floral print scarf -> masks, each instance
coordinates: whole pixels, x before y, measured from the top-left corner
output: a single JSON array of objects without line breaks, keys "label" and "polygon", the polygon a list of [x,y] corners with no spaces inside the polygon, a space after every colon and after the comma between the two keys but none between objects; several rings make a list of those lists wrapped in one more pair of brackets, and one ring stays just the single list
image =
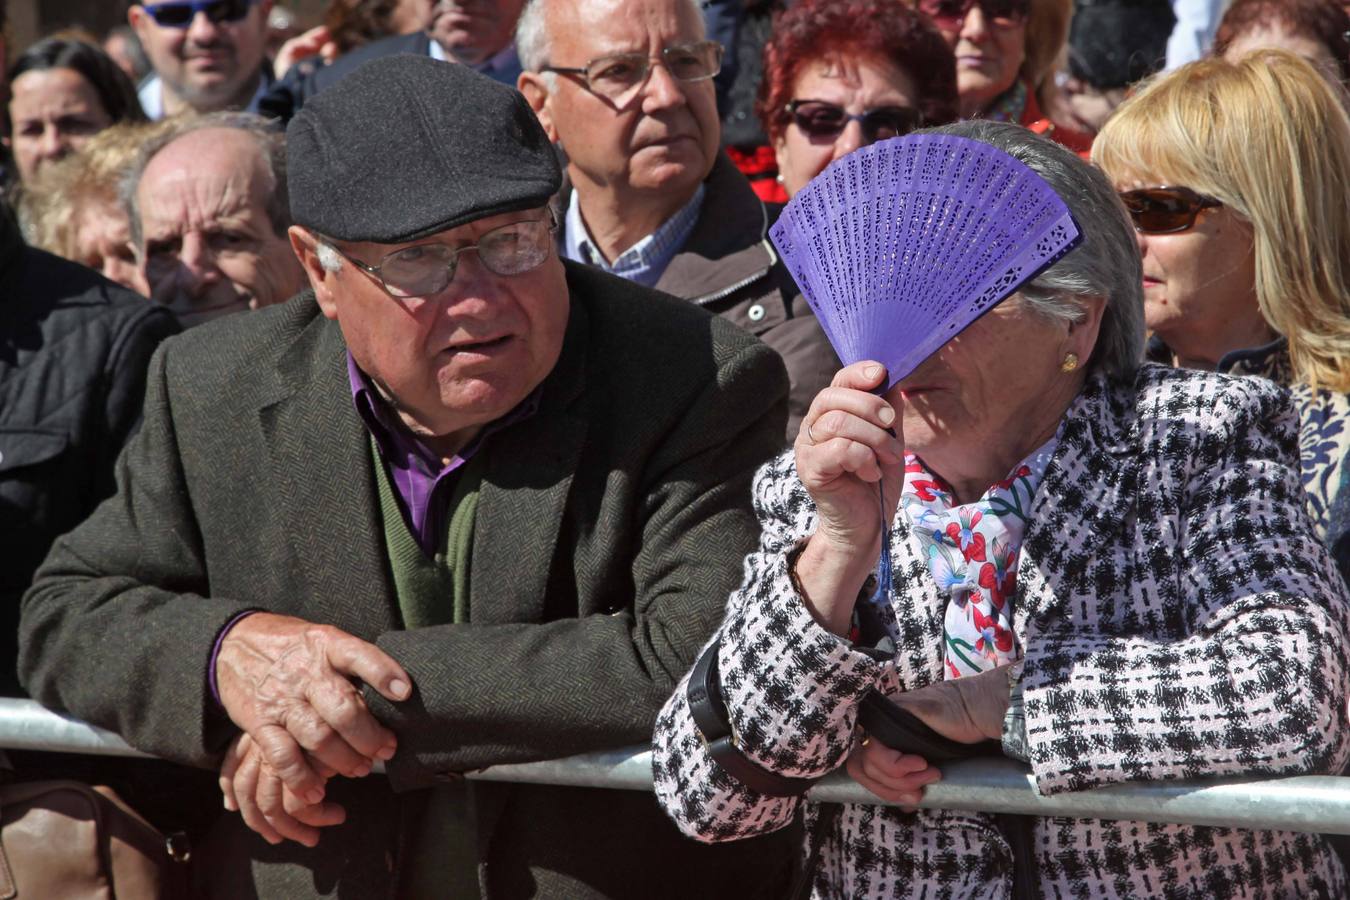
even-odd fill
[{"label": "floral print scarf", "polygon": [[929,471],[916,455],[907,455],[901,509],[920,545],[940,594],[947,599],[944,621],[944,669],[949,679],[974,674],[1015,661],[1021,656],[1013,631],[1012,601],[1015,596],[1017,560],[1035,492],[1052,457],[1058,438],[1053,438],[1016,466],[1005,480],[993,484],[977,502],[953,506],[953,490]]}]

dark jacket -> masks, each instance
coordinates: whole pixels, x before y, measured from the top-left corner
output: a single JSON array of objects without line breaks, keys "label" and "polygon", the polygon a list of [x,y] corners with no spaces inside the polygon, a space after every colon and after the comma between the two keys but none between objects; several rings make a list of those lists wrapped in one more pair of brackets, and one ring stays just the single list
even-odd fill
[{"label": "dark jacket", "polygon": [[[790,379],[789,414],[786,432],[788,444],[795,440],[802,418],[818,391],[827,386],[841,365],[812,311],[766,236],[770,219],[745,177],[720,153],[705,184],[705,196],[698,220],[684,247],[676,254],[654,287],[692,302],[732,322],[764,341],[782,357]],[[566,190],[560,198],[564,211],[571,199]]]},{"label": "dark jacket", "polygon": [[[260,99],[258,112],[288,122],[311,97],[331,86],[365,63],[376,59],[404,53],[421,56],[430,55],[431,39],[426,31],[383,38],[357,48],[326,65],[315,66],[310,60],[297,63]],[[495,79],[514,87],[516,70],[493,75]]]},{"label": "dark jacket", "polygon": [[[198,856],[205,861],[202,893],[222,897],[394,896],[425,788],[466,770],[646,742],[658,709],[716,625],[758,531],[750,506],[751,475],[780,446],[787,381],[775,355],[714,317],[592,270],[567,264],[571,311],[562,357],[543,385],[538,413],[490,437],[475,523],[468,623],[403,631],[380,527],[369,441],[351,401],[342,336],[306,293],[281,307],[211,323],[166,343],[151,364],[144,425],[120,462],[120,492],[81,527],[57,543],[25,601],[20,669],[27,685],[42,702],[115,730],[144,751],[209,767],[235,732],[208,694],[207,667],[219,631],[241,610],[254,606],[334,625],[382,647],[408,670],[417,689],[412,700],[394,705],[366,692],[371,709],[400,739],[388,776],[330,783],[330,797],[348,807],[348,824],[326,830],[318,849],[267,845],[234,815],[223,815]],[[647,792],[476,784],[480,869],[489,897],[610,897],[781,896],[790,851],[784,843],[706,851],[680,837]]]},{"label": "dark jacket", "polygon": [[260,100],[258,111],[262,114],[288,122],[311,97],[330,86],[366,62],[383,57],[405,53],[422,56],[429,55],[430,37],[424,30],[414,33],[383,38],[357,48],[326,65],[315,66],[304,61],[295,64],[269,90]]},{"label": "dark jacket", "polygon": [[116,456],[139,420],[147,366],[156,344],[180,328],[170,313],[87,268],[24,245],[8,214],[0,211],[0,561],[0,694],[22,696],[14,668],[19,599],[54,539],[82,521],[114,489],[113,468]]}]

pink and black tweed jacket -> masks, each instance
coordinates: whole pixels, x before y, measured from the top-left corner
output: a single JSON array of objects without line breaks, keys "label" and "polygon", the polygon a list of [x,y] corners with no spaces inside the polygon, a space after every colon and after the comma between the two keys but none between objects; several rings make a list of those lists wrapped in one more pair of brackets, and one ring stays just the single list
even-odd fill
[{"label": "pink and black tweed jacket", "polygon": [[[1298,472],[1297,421],[1284,390],[1270,383],[1145,365],[1130,384],[1093,377],[1065,416],[1057,450],[1038,491],[1019,563],[1014,626],[1026,655],[1023,681],[1028,743],[1036,786],[1044,795],[1136,780],[1339,773],[1350,756],[1349,685],[1350,600],[1307,515]],[[790,585],[785,558],[815,527],[814,506],[797,478],[790,453],[766,465],[756,478],[755,499],[763,530],[760,546],[747,560],[745,583],[729,600],[719,659],[724,693],[743,746],[763,766],[786,775],[815,778],[839,767],[853,746],[857,703],[874,685],[891,694],[941,680],[943,601],[902,519],[893,538],[898,650],[884,662],[834,637],[816,623]],[[1338,898],[1346,895],[1346,875],[1325,840],[1317,835],[1133,822],[1048,818],[1037,820],[1034,840],[1043,895],[1058,898]],[[845,807],[822,838],[813,895],[824,898],[1006,898],[1011,890],[1011,856],[990,815],[856,805]],[[683,831],[705,842],[725,841],[782,828],[792,820],[800,800],[765,797],[743,788],[710,761],[694,728],[682,683],[657,719],[654,771],[659,799]]]}]

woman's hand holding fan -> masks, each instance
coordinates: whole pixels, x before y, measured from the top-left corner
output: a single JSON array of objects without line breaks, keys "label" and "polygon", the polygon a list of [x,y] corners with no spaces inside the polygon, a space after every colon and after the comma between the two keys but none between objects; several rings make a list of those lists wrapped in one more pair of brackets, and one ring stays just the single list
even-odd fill
[{"label": "woman's hand holding fan", "polygon": [[[815,502],[820,523],[796,563],[796,575],[808,607],[824,626],[842,636],[848,631],[856,597],[877,561],[881,546],[882,524],[894,518],[903,477],[904,445],[899,429],[900,417],[889,401],[871,392],[883,382],[886,370],[878,362],[864,361],[842,368],[831,384],[816,397],[805,418],[794,447],[798,475]],[[882,484],[885,508],[881,508],[877,483]]]}]

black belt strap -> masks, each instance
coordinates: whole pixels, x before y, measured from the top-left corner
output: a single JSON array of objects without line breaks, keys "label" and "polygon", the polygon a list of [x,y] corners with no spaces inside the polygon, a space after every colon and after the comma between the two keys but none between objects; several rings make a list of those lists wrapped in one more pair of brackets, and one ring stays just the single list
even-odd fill
[{"label": "black belt strap", "polygon": [[764,768],[749,758],[739,749],[722,693],[718,668],[719,637],[703,652],[692,671],[687,690],[687,696],[693,720],[713,761],[728,774],[756,793],[777,797],[799,796],[810,789],[818,779],[795,778],[781,775]]}]

